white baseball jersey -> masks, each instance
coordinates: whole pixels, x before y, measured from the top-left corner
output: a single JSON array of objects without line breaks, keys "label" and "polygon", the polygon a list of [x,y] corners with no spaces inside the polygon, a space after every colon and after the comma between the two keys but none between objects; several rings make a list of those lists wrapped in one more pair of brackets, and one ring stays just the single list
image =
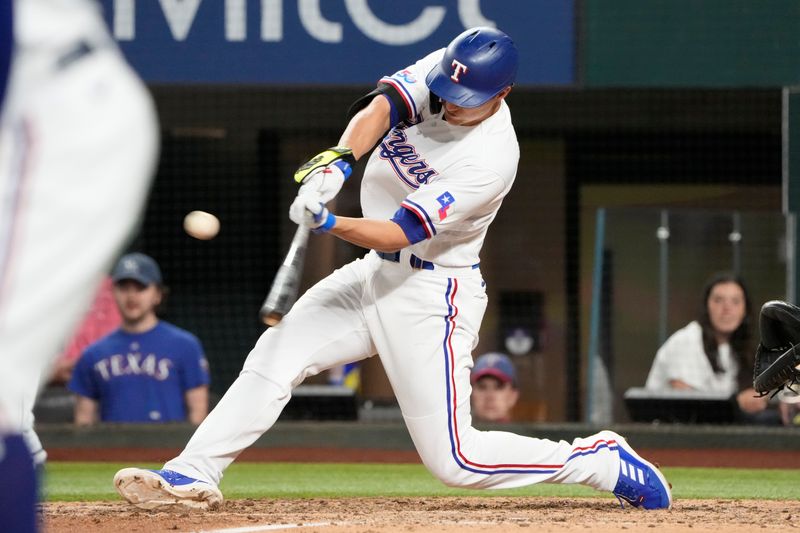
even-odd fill
[{"label": "white baseball jersey", "polygon": [[211,483],[219,483],[225,468],[274,423],[291,396],[291,390],[309,376],[329,368],[378,354],[394,391],[410,435],[425,466],[447,485],[477,488],[509,488],[541,482],[580,483],[611,491],[620,476],[618,445],[613,434],[601,433],[569,443],[530,438],[501,431],[483,432],[472,427],[470,408],[472,355],[487,302],[484,279],[476,266],[487,229],[514,180],[519,153],[508,107],[503,102],[496,113],[475,126],[452,126],[432,109],[424,77],[443,55],[441,50],[383,80],[368,98],[387,97],[391,106],[391,129],[369,158],[360,195],[365,217],[395,220],[403,229],[412,245],[395,254],[372,252],[332,273],[304,294],[278,326],[266,330],[250,353],[239,377],[195,433],[182,453],[164,468]]},{"label": "white baseball jersey", "polygon": [[479,253],[488,229],[515,178],[519,156],[519,149],[508,107],[503,100],[498,112],[474,127],[453,125],[444,120],[443,111],[433,114],[430,108],[431,94],[425,83],[425,75],[442,59],[443,49],[431,54],[408,68],[380,80],[382,84],[389,85],[402,97],[405,108],[396,119],[408,115],[407,119],[395,125],[369,158],[362,182],[361,199],[363,215],[368,218],[391,218],[401,206],[407,211],[396,218],[413,244],[409,251],[419,258],[440,266],[463,267],[479,264]]},{"label": "white baseball jersey", "polygon": [[16,0],[14,6],[14,50],[0,128],[0,359],[7,371],[0,373],[0,430],[29,431],[32,425],[31,410],[40,381],[88,305],[98,285],[138,221],[152,177],[158,146],[156,111],[147,90],[122,57],[109,35],[96,3],[88,0]]}]

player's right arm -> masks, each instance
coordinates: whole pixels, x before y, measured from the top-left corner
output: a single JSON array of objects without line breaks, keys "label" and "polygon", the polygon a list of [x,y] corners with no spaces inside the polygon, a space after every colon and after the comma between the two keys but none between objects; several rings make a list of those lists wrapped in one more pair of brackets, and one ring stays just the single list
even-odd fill
[{"label": "player's right arm", "polygon": [[368,249],[372,249],[383,252],[395,252],[404,248],[411,244],[402,227],[391,220],[382,220],[362,218],[336,217],[337,222],[330,233],[346,241]]}]

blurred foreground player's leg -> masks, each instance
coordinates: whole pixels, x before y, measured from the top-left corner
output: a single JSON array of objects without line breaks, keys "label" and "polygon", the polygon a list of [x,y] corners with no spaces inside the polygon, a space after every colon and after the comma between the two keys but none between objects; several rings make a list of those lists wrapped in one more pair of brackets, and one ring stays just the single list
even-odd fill
[{"label": "blurred foreground player's leg", "polygon": [[[96,288],[137,223],[150,185],[157,153],[158,135],[154,106],[146,89],[124,60],[107,31],[95,1],[17,0],[0,2],[7,17],[0,35],[13,35],[7,85],[0,116],[0,359],[5,370],[0,373],[0,434],[5,442],[16,443],[19,434],[32,430],[32,408],[36,390],[63,343],[90,302]],[[0,509],[25,514],[29,510],[8,503],[15,490],[0,490]],[[17,467],[8,460],[0,463],[0,485]],[[11,517],[0,516],[1,530]]]},{"label": "blurred foreground player's leg", "polygon": [[0,492],[0,523],[3,531],[16,532],[27,532],[36,531],[36,502],[37,498],[36,479],[33,463],[33,458],[22,436],[18,435],[8,435],[0,438]]},{"label": "blurred foreground player's leg", "polygon": [[[21,434],[5,434],[8,430],[0,426],[0,523],[9,530],[26,532],[36,530],[36,480],[32,455]],[[12,6],[10,2],[0,2],[0,113],[6,90],[13,44]]]}]

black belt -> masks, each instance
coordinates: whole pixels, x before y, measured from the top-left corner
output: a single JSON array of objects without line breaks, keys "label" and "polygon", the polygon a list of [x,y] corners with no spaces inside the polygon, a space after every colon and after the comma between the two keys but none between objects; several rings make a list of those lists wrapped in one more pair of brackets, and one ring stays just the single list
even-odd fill
[{"label": "black belt", "polygon": [[[419,258],[412,253],[409,258],[409,262],[412,268],[418,269],[433,270],[435,268],[433,263]],[[392,253],[377,251],[378,256],[385,260],[393,262],[400,262],[400,251]]]},{"label": "black belt", "polygon": [[85,57],[97,49],[95,46],[85,41],[80,41],[57,59],[56,64],[57,71],[65,69],[77,61]]},{"label": "black belt", "polygon": [[399,262],[400,256],[400,251],[391,253],[378,251],[376,250],[377,255],[383,259],[389,261],[395,262]]},{"label": "black belt", "polygon": [[[435,270],[435,265],[431,262],[420,258],[413,254],[411,254],[409,258],[410,266],[415,269]],[[389,253],[376,250],[377,255],[381,258],[388,261],[400,263],[400,252]],[[479,263],[471,266],[473,270],[479,268]]]}]

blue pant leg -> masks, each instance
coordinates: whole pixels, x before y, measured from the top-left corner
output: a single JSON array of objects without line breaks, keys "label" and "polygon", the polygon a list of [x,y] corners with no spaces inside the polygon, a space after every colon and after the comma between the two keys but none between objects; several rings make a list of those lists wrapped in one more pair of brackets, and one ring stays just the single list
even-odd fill
[{"label": "blue pant leg", "polygon": [[32,458],[30,452],[21,435],[6,435],[0,442],[0,530],[11,533],[29,533],[38,531],[36,476]]},{"label": "blue pant leg", "polygon": [[9,70],[10,72],[11,55],[13,47],[13,27],[12,6],[13,0],[0,2],[0,111],[2,111],[4,96],[7,85]]}]

